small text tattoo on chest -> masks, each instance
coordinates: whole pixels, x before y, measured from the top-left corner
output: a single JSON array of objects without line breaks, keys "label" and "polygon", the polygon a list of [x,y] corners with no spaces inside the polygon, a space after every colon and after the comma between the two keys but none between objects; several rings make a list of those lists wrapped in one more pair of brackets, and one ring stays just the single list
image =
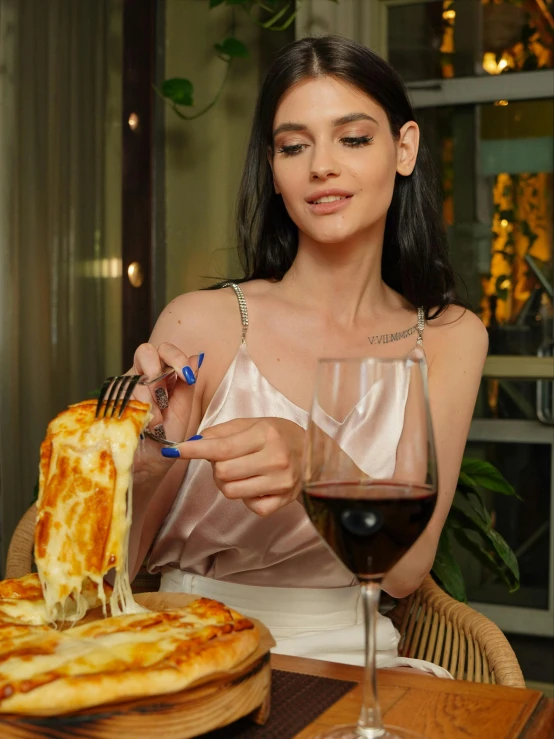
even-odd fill
[{"label": "small text tattoo on chest", "polygon": [[370,344],[383,344],[395,342],[409,337],[417,332],[417,325],[415,325],[403,331],[393,333],[389,333],[380,335],[376,335],[368,337]]}]

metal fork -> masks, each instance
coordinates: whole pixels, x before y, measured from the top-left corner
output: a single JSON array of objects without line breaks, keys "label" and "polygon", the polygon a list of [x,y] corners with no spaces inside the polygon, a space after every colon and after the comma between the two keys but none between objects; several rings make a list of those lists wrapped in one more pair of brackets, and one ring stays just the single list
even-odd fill
[{"label": "metal fork", "polygon": [[160,381],[176,371],[172,368],[166,368],[158,375],[155,378],[148,380],[145,375],[124,375],[109,377],[103,383],[97,403],[95,417],[102,418],[114,417],[117,412],[117,418],[121,417],[126,407],[137,384],[146,385],[150,385]]}]

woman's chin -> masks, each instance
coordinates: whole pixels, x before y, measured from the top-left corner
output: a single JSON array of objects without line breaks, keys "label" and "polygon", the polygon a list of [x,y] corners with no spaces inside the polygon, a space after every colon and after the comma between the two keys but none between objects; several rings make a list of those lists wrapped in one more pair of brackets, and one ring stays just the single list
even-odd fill
[{"label": "woman's chin", "polygon": [[350,230],[340,229],[331,229],[333,230],[317,231],[308,234],[311,240],[316,244],[328,246],[339,246],[343,245],[355,238],[356,233]]}]

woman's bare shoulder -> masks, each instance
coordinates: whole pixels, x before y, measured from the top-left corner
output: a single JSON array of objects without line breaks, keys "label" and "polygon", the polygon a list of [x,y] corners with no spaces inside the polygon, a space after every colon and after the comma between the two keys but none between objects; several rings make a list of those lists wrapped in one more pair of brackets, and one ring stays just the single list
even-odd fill
[{"label": "woman's bare shoulder", "polygon": [[212,342],[227,338],[234,344],[240,341],[241,329],[241,320],[236,296],[230,287],[212,290],[203,290],[182,294],[172,300],[164,309],[159,317],[151,337],[151,343],[160,343],[166,341],[178,344],[185,340],[187,344]]},{"label": "woman's bare shoulder", "polygon": [[488,347],[488,334],[486,328],[477,315],[470,310],[458,305],[450,305],[438,316],[427,321],[424,336],[424,345],[430,364],[440,355],[456,360],[460,359],[483,363]]}]

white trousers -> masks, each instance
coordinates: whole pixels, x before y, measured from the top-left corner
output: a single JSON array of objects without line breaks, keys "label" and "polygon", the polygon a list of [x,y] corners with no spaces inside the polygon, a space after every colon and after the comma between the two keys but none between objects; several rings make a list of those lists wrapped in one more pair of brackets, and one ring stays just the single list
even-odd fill
[{"label": "white trousers", "polygon": [[[187,573],[175,568],[167,567],[162,574],[160,590],[168,592],[185,592],[218,600],[247,616],[258,619],[267,626],[278,645],[271,651],[275,653],[363,666],[364,661],[364,638],[361,593],[359,586],[328,589],[289,588],[244,585],[226,582]],[[441,677],[452,677],[445,669],[426,661],[398,656],[399,634],[390,619],[379,613],[376,626],[377,666],[381,668],[387,667],[406,666],[414,667]]]}]

